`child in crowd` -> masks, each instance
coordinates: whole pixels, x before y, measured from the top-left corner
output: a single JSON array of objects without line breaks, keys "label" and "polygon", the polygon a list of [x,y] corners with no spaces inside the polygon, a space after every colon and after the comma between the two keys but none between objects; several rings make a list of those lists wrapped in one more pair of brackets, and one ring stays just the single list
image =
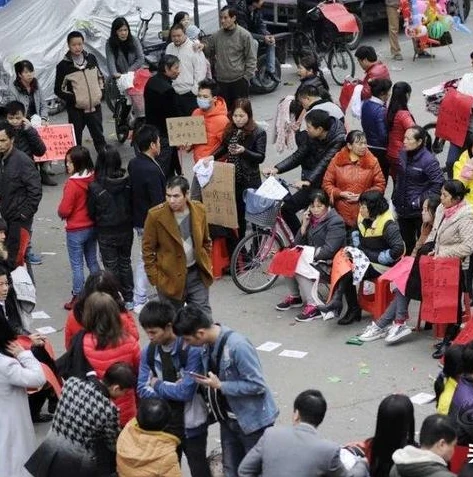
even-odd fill
[{"label": "child in crowd", "polygon": [[84,380],[71,376],[65,383],[54,417],[51,430],[43,442],[25,465],[28,471],[35,477],[88,477],[102,475],[112,475],[115,465],[115,446],[119,431],[119,411],[110,398],[118,398],[136,386],[136,376],[131,366],[122,362],[117,362],[108,367],[104,375],[100,381],[93,372]]},{"label": "child in crowd", "polygon": [[168,403],[162,399],[151,398],[141,400],[136,418],[130,421],[121,432],[117,442],[117,470],[120,477],[146,476],[165,477],[181,477],[181,471],[179,465],[176,449],[180,442],[178,438],[164,431],[171,418],[171,409]]},{"label": "child in crowd", "polygon": [[58,216],[66,221],[66,230],[67,246],[72,274],[72,299],[63,306],[67,310],[72,309],[84,284],[84,273],[83,268],[84,256],[90,273],[96,273],[100,269],[97,259],[97,244],[94,223],[90,217],[87,208],[88,187],[94,180],[94,166],[88,149],[82,146],[73,146],[66,154],[66,166],[67,172],[70,176],[65,183],[62,198],[58,208]]},{"label": "child in crowd", "polygon": [[463,345],[452,345],[446,350],[444,357],[444,364],[443,369],[439,374],[434,384],[434,388],[436,396],[437,408],[437,413],[445,415],[449,414],[450,405],[458,383],[462,373],[463,366],[462,355],[464,347]]}]

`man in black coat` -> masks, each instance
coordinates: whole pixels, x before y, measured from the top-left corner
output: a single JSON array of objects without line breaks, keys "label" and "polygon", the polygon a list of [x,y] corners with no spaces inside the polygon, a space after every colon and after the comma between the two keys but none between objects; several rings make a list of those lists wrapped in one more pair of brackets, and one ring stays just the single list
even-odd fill
[{"label": "man in black coat", "polygon": [[173,55],[164,55],[159,62],[157,67],[158,71],[156,75],[150,78],[146,84],[144,91],[145,113],[146,123],[158,127],[161,149],[161,154],[164,165],[167,178],[182,174],[182,169],[179,162],[176,148],[169,146],[166,118],[185,116],[180,106],[179,96],[172,87],[172,80],[174,80],[179,76],[180,68],[180,63],[179,58]]},{"label": "man in black coat", "polygon": [[[0,213],[7,223],[8,227],[8,233],[6,245],[9,255],[9,259],[17,264],[24,262],[24,253],[29,240],[34,215],[37,210],[42,197],[42,192],[40,175],[33,161],[24,153],[14,147],[15,130],[7,121],[1,121],[0,126]],[[18,255],[20,251],[23,256]]]},{"label": "man in black coat", "polygon": [[322,180],[329,163],[335,155],[345,144],[345,136],[346,132],[342,122],[330,116],[325,110],[313,110],[308,113],[305,118],[307,125],[307,137],[294,153],[271,168],[264,169],[264,173],[274,175],[286,172],[301,166],[301,181],[296,181],[295,185],[299,190],[285,201],[281,210],[284,219],[295,236],[300,227],[300,222],[297,216],[297,212],[308,207],[310,200],[310,193],[313,189],[321,187]]}]

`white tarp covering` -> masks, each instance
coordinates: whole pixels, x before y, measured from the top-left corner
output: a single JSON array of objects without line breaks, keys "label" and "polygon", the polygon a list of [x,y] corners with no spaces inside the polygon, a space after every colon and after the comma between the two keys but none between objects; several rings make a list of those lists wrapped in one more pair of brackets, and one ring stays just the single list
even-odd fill
[{"label": "white tarp covering", "polygon": [[[96,55],[105,74],[108,74],[105,65],[105,42],[109,36],[111,23],[118,16],[125,16],[129,22],[132,32],[136,33],[140,19],[136,7],[141,6],[145,12],[160,10],[160,0],[12,0],[9,4],[0,9],[0,27],[1,35],[0,58],[0,81],[4,83],[8,81],[7,74],[12,76],[14,63],[22,59],[28,59],[33,63],[38,78],[47,98],[53,95],[56,64],[60,61],[67,50],[66,37],[71,30],[80,30],[86,38],[86,49]],[[199,11],[200,27],[207,33],[214,32],[218,27],[218,17],[217,0],[199,0]],[[179,11],[186,11],[193,17],[193,0],[169,0],[170,10],[173,14]],[[156,14],[149,26],[149,39],[157,39],[161,24],[161,18]]]}]

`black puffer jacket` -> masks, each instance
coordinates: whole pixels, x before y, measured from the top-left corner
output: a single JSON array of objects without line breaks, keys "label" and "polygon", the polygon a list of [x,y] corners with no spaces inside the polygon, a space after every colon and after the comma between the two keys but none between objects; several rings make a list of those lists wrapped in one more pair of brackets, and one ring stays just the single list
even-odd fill
[{"label": "black puffer jacket", "polygon": [[89,187],[88,192],[87,204],[89,215],[95,222],[99,234],[105,234],[110,235],[127,231],[132,231],[133,227],[130,178],[124,169],[120,177],[114,178],[106,178],[103,184],[96,181],[92,182]]},{"label": "black puffer jacket", "polygon": [[32,127],[26,128],[22,127],[18,129],[17,128],[14,142],[15,148],[23,152],[32,158],[35,156],[43,156],[46,152],[46,147],[43,141],[36,130]]},{"label": "black puffer jacket", "polygon": [[[241,171],[237,176],[236,181],[236,187],[243,189],[252,188],[258,188],[261,184],[261,178],[259,166],[264,160],[266,151],[267,135],[265,130],[258,126],[254,130],[247,134],[241,135],[241,139],[238,140],[238,144],[245,146],[245,152],[237,157],[235,163],[237,169]],[[227,154],[230,139],[235,131],[231,131],[225,137],[221,145],[213,154],[214,158],[217,160]],[[238,161],[238,166],[236,163]]]},{"label": "black puffer jacket", "polygon": [[302,167],[301,179],[309,181],[315,187],[320,187],[326,170],[331,160],[335,155],[345,144],[345,139],[346,131],[342,122],[330,117],[331,125],[325,139],[313,139],[309,138],[291,155],[279,163],[275,167],[280,174],[292,170],[299,166]]},{"label": "black puffer jacket", "polygon": [[315,247],[314,260],[332,260],[339,249],[346,245],[346,234],[344,222],[343,220],[334,209],[331,209],[322,221],[315,226],[309,225],[306,233],[303,237],[299,231],[296,236],[295,241],[295,245],[306,245]]}]

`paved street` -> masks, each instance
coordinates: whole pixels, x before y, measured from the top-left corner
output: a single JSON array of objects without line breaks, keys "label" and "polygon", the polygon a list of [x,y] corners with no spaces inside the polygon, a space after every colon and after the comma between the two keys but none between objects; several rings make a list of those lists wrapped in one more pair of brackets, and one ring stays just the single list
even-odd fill
[{"label": "paved street", "polygon": [[[211,298],[215,319],[245,333],[256,347],[268,340],[282,344],[273,352],[260,352],[265,374],[280,406],[280,423],[290,423],[293,400],[296,394],[307,388],[319,388],[327,398],[329,409],[321,430],[324,435],[342,443],[368,437],[374,432],[376,409],[382,398],[389,393],[404,393],[411,396],[420,392],[432,392],[432,377],[438,373],[437,362],[431,358],[433,340],[431,332],[413,333],[405,342],[387,347],[383,340],[358,346],[347,345],[344,341],[362,330],[369,322],[367,317],[360,323],[345,327],[338,326],[335,321],[294,324],[295,311],[279,312],[273,307],[287,292],[284,282],[281,278],[270,291],[253,295],[245,295],[235,287],[229,276],[212,285]],[[44,253],[43,264],[34,268],[38,297],[37,310],[45,310],[53,319],[34,322],[36,326],[50,325],[59,329],[63,327],[66,315],[61,305],[70,298],[71,280],[63,226],[56,212],[61,193],[61,187],[45,187],[43,199],[34,224],[33,242],[35,251]],[[455,63],[447,47],[435,49],[436,59],[412,61],[412,42],[401,34],[404,62],[390,61],[387,37],[384,33],[370,34],[363,43],[373,45],[390,67],[393,81],[405,80],[412,84],[411,110],[417,122],[423,125],[435,119],[425,111],[421,90],[435,85],[443,81],[460,76],[470,68],[470,52],[473,48],[472,36],[464,33],[452,32],[454,43],[452,47],[457,59]],[[268,140],[266,165],[275,164],[279,159],[272,144],[272,124],[277,103],[282,97],[295,91],[298,81],[293,65],[283,69],[283,85],[271,95],[252,97],[255,119],[268,123]],[[434,405],[416,406],[417,429],[424,416],[434,412]],[[304,351],[308,353],[302,360],[277,356],[284,349]],[[114,143],[113,122],[104,104],[107,115],[105,122],[108,140]],[[63,333],[59,332],[51,337],[58,355],[63,352]],[[209,442],[209,450],[217,446],[218,435],[214,425]],[[338,99],[339,89],[327,73],[333,97]],[[132,153],[127,143],[119,148],[128,162]],[[417,306],[412,305],[410,325],[415,325],[417,320]],[[39,437],[43,436],[48,427],[42,425],[37,428]],[[65,121],[64,114],[51,118],[54,123]],[[189,157],[184,157],[184,163],[187,173],[191,166]],[[298,178],[299,170],[286,176],[292,179]],[[57,176],[62,184],[66,176],[62,174]],[[55,169],[62,172],[62,164],[56,164]],[[357,67],[357,78],[362,76],[361,70]],[[469,26],[473,31],[473,22],[470,16]],[[92,147],[90,140],[83,145]]]}]

